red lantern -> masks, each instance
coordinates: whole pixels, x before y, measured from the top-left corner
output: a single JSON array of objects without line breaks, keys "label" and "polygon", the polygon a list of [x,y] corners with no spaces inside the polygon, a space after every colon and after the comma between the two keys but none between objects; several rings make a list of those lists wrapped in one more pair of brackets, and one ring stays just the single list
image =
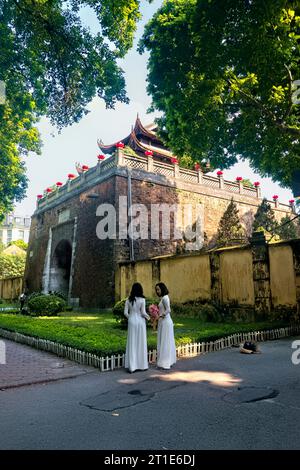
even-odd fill
[{"label": "red lantern", "polygon": [[292,206],[295,202],[295,200],[294,199],[290,199],[289,202]]},{"label": "red lantern", "polygon": [[84,171],[86,171],[90,168],[86,165],[82,165],[82,170]]},{"label": "red lantern", "polygon": [[273,195],[273,200],[276,201],[278,199],[278,195]]},{"label": "red lantern", "polygon": [[105,158],[105,156],[101,154],[100,153],[97,157],[98,161],[104,160]]},{"label": "red lantern", "polygon": [[153,156],[153,151],[149,150],[146,150],[145,153],[146,156]]},{"label": "red lantern", "polygon": [[125,146],[126,145],[122,142],[118,142],[116,145],[117,148],[124,148]]},{"label": "red lantern", "polygon": [[258,182],[254,182],[254,186],[256,187],[260,186],[260,182],[256,181]]},{"label": "red lantern", "polygon": [[201,167],[199,163],[197,161],[194,166],[194,168],[196,171],[200,170]]},{"label": "red lantern", "polygon": [[64,184],[61,182],[57,182],[56,185],[58,187],[60,187]]},{"label": "red lantern", "polygon": [[52,188],[47,188],[46,191],[47,193],[51,193],[52,192]]},{"label": "red lantern", "polygon": [[73,174],[68,174],[68,179],[70,180],[75,178],[76,176]]},{"label": "red lantern", "polygon": [[37,194],[37,198],[38,200],[43,198],[43,195],[39,194],[38,196]]},{"label": "red lantern", "polygon": [[223,171],[219,170],[218,172],[217,170],[217,174],[218,176],[222,176],[223,175]]},{"label": "red lantern", "polygon": [[243,180],[244,179],[240,176],[238,176],[237,178],[236,176],[236,181],[238,181],[238,182]]}]

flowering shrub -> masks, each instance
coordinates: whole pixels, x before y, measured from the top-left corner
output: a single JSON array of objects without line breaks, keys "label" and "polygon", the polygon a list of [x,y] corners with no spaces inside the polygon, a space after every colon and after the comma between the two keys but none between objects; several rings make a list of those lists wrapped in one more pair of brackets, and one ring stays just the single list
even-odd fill
[{"label": "flowering shrub", "polygon": [[159,307],[155,304],[151,304],[148,309],[148,310],[150,317],[153,330],[156,330],[159,317]]}]

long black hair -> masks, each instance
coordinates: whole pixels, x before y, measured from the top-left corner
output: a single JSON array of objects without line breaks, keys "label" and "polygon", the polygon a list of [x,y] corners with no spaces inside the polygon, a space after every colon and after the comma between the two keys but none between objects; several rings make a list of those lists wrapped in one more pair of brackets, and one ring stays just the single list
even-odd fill
[{"label": "long black hair", "polygon": [[132,286],[131,292],[129,297],[129,301],[133,304],[137,296],[138,297],[143,297],[144,299],[143,289],[142,285],[139,283],[134,283]]},{"label": "long black hair", "polygon": [[165,295],[169,294],[168,288],[167,287],[164,283],[160,282],[158,283],[157,283],[155,287],[158,286],[160,288],[161,292],[161,297],[163,297]]}]

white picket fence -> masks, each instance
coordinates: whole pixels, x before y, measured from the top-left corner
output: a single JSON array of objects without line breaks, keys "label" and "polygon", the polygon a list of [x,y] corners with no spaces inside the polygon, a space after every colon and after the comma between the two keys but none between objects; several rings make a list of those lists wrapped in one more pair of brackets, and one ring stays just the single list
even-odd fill
[{"label": "white picket fence", "polygon": [[[110,356],[102,357],[51,341],[33,337],[0,328],[0,336],[7,339],[20,343],[28,345],[37,349],[53,353],[58,356],[66,358],[83,365],[92,366],[104,371],[108,371],[121,368],[125,366],[125,354],[118,354]],[[191,357],[215,351],[226,349],[234,346],[238,346],[245,341],[253,341],[258,342],[278,339],[295,335],[300,334],[300,325],[295,325],[284,328],[274,329],[263,331],[234,334],[214,341],[188,344],[177,347],[177,357]],[[150,350],[148,354],[149,363],[156,363],[157,350]]]}]

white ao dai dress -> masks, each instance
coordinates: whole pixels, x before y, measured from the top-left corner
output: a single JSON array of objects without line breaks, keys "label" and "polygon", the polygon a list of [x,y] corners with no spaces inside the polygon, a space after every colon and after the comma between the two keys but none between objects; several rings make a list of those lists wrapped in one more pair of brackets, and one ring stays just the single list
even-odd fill
[{"label": "white ao dai dress", "polygon": [[170,306],[170,300],[168,295],[164,295],[159,304],[159,315],[157,339],[157,366],[166,369],[170,369],[171,366],[176,363],[176,349],[174,335],[174,327],[172,319],[170,313],[171,313]]},{"label": "white ao dai dress", "polygon": [[125,362],[125,368],[129,369],[130,373],[136,370],[143,370],[148,369],[147,339],[146,326],[146,321],[144,320],[150,318],[146,311],[145,298],[140,297],[136,297],[134,302],[132,304],[127,298],[125,305],[124,314],[128,319],[128,329]]}]

